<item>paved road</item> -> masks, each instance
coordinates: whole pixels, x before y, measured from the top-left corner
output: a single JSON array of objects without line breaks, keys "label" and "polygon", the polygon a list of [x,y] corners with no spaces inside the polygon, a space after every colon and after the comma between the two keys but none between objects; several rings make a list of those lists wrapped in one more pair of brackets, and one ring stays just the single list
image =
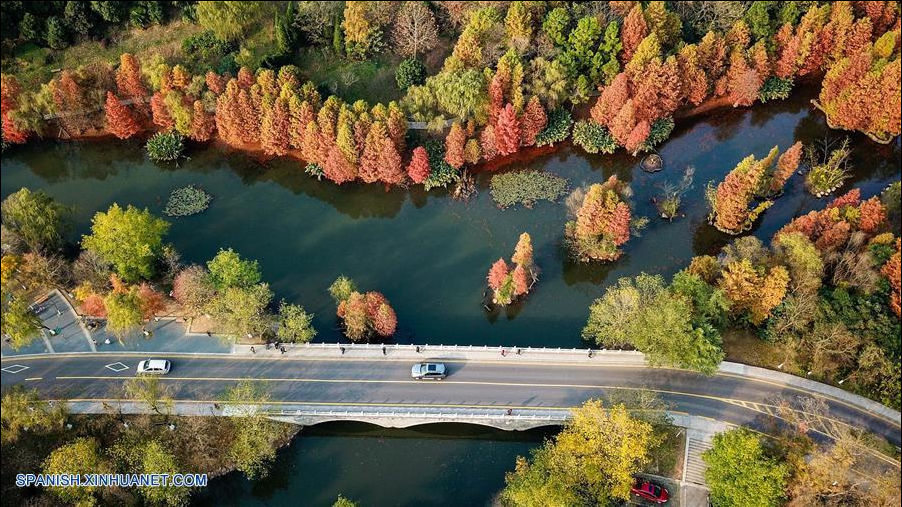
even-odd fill
[{"label": "paved road", "polygon": [[[273,402],[343,405],[522,408],[567,408],[617,389],[649,389],[655,391],[677,411],[765,430],[773,425],[776,404],[782,399],[793,401],[811,394],[778,383],[725,374],[709,377],[678,370],[549,363],[509,364],[490,362],[445,361],[450,376],[442,382],[413,381],[409,377],[410,361],[341,358],[308,360],[295,357],[190,356],[161,354],[153,357],[168,358],[173,362],[173,371],[164,379],[176,400],[218,400],[227,388],[243,378],[252,378],[265,383]],[[2,387],[20,384],[35,388],[46,398],[93,399],[117,399],[121,397],[123,380],[133,376],[139,356],[106,353],[3,358]],[[829,416],[810,421],[812,428],[824,434],[835,432],[837,425],[844,424],[866,429],[885,438],[894,445],[900,446],[900,427],[896,423],[838,400],[826,399]],[[29,367],[16,373],[16,364]]]}]

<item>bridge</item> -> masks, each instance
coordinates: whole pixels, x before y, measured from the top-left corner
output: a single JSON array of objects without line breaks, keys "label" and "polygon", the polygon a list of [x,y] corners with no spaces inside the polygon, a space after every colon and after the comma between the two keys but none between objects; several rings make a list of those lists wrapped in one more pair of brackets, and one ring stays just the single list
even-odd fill
[{"label": "bridge", "polygon": [[[827,385],[775,371],[724,362],[713,377],[679,369],[651,368],[640,353],[627,351],[414,345],[305,344],[288,346],[286,352],[237,345],[230,354],[157,353],[152,357],[172,360],[173,370],[161,379],[174,401],[176,415],[231,415],[222,398],[226,390],[244,378],[263,384],[271,399],[261,409],[274,419],[305,425],[341,420],[362,421],[388,427],[402,427],[441,422],[469,423],[516,430],[563,423],[571,408],[589,399],[620,392],[655,391],[675,416],[689,416],[765,430],[784,415],[787,402],[818,436],[828,438],[849,427],[869,430],[898,447],[900,443],[900,413],[880,404]],[[85,353],[21,355],[2,357],[2,386],[25,385],[49,399],[68,400],[73,412],[96,413],[116,409],[125,413],[147,411],[140,403],[123,399],[123,381],[134,376],[136,363],[148,353],[89,352]],[[426,360],[445,362],[450,375],[444,381],[417,381],[410,378],[410,364]],[[797,402],[802,398],[822,399],[826,413],[809,413]]]}]

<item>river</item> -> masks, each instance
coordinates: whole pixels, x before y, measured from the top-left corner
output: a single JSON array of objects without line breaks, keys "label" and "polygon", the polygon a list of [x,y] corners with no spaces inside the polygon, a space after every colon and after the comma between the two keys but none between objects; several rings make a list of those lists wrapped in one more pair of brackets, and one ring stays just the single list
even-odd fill
[{"label": "river", "polygon": [[[634,216],[649,216],[649,226],[625,245],[625,256],[609,265],[581,265],[570,262],[560,243],[568,211],[563,203],[540,202],[532,208],[497,209],[488,191],[489,173],[478,176],[479,193],[467,202],[453,201],[445,192],[393,189],[356,184],[339,186],[305,176],[296,161],[278,160],[262,163],[242,153],[224,153],[215,149],[193,149],[178,165],[160,166],[148,161],[139,142],[36,142],[9,150],[2,158],[2,197],[24,187],[43,190],[74,210],[73,240],[88,231],[91,215],[115,202],[145,207],[160,215],[170,190],[189,184],[199,185],[215,197],[209,209],[198,216],[174,219],[168,237],[187,262],[205,262],[222,247],[233,247],[246,258],[257,259],[277,298],[299,303],[316,314],[317,341],[333,342],[342,339],[326,287],[341,273],[354,279],[362,290],[383,291],[398,314],[399,326],[394,341],[409,343],[579,347],[589,304],[617,279],[645,271],[670,276],[687,264],[693,255],[715,253],[731,239],[706,223],[705,183],[719,180],[747,154],[763,157],[774,144],[784,150],[796,141],[810,143],[829,134],[822,115],[808,105],[812,93],[803,90],[788,100],[741,110],[728,110],[679,123],[670,140],[658,149],[666,164],[660,173],[644,173],[634,158],[623,154],[591,156],[569,146],[517,166],[547,170],[569,179],[571,188],[602,181],[614,173],[632,186]],[[488,503],[502,485],[504,472],[513,468],[515,456],[537,445],[548,432],[508,433],[461,426],[438,426],[407,430],[384,430],[356,424],[331,424],[305,429],[289,448],[282,451],[270,478],[251,484],[233,474],[218,480],[196,502],[220,505],[329,505],[340,492],[365,505],[476,505]],[[502,311],[487,312],[481,305],[487,269],[499,257],[509,258],[520,232],[530,232],[541,277],[527,300]],[[900,174],[900,142],[882,146],[852,134],[852,177],[839,192],[858,186],[865,198],[877,194]],[[765,240],[793,217],[827,204],[805,192],[802,177],[797,174],[751,233]],[[682,216],[671,222],[658,218],[652,199],[667,182],[676,184],[690,165],[695,169],[694,184],[683,197]]]}]

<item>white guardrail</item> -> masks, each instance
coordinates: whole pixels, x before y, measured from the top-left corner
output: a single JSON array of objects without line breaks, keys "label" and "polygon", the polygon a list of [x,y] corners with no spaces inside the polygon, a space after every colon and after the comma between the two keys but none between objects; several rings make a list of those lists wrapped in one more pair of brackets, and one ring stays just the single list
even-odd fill
[{"label": "white guardrail", "polygon": [[498,419],[509,420],[552,421],[563,421],[569,418],[569,413],[541,415],[533,414],[509,414],[504,413],[492,414],[478,413],[422,412],[405,411],[401,412],[392,411],[390,412],[317,410],[282,410],[276,413],[267,411],[267,415],[286,417],[332,417],[386,418],[413,418],[436,419],[453,419],[457,421],[469,419],[474,420],[494,420]]}]

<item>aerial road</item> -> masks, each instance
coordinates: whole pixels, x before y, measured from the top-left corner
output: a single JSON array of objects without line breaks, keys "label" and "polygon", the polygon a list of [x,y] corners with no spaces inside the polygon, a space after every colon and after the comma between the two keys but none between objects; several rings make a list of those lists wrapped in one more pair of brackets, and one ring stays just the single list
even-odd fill
[{"label": "aerial road", "polygon": [[[411,378],[411,360],[374,359],[273,357],[158,354],[154,359],[170,359],[173,371],[161,377],[174,400],[209,401],[221,400],[224,392],[240,380],[249,378],[264,383],[272,402],[337,406],[446,407],[521,409],[568,408],[615,390],[649,390],[657,392],[675,411],[765,430],[772,426],[780,401],[797,402],[800,397],[823,397],[828,413],[812,418],[811,428],[826,436],[843,424],[867,430],[900,446],[900,424],[840,400],[829,398],[774,382],[724,373],[708,377],[688,371],[639,367],[549,363],[510,363],[444,360],[449,376],[441,381],[419,381]],[[16,384],[36,389],[41,396],[48,399],[115,400],[122,398],[123,381],[134,376],[137,362],[146,358],[132,354],[102,353],[3,358],[2,385],[4,389]]]}]

